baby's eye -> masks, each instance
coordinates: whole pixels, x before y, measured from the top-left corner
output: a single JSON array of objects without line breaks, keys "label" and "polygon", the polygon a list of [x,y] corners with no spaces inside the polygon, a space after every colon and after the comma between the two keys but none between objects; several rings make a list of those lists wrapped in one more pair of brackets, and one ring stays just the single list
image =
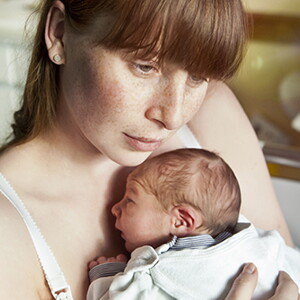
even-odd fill
[{"label": "baby's eye", "polygon": [[128,198],[126,198],[125,201],[126,204],[133,203],[134,201],[132,199]]}]

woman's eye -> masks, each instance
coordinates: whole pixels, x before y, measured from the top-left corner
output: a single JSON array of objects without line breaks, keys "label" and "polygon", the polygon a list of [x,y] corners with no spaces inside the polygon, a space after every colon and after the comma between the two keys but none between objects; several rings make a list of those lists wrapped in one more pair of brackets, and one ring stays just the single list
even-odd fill
[{"label": "woman's eye", "polygon": [[198,86],[202,84],[203,82],[207,82],[208,80],[205,78],[200,76],[194,75],[189,75],[189,82],[194,86]]},{"label": "woman's eye", "polygon": [[137,64],[137,65],[136,67],[144,73],[148,73],[154,70],[154,69],[153,67],[149,65],[145,65]]},{"label": "woman's eye", "polygon": [[133,63],[134,68],[139,74],[146,75],[151,75],[157,72],[157,68],[154,66],[150,64]]}]

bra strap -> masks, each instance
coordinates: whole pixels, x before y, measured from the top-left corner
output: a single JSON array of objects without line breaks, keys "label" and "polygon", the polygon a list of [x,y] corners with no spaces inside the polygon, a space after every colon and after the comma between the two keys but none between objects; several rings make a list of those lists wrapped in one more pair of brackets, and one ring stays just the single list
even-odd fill
[{"label": "bra strap", "polygon": [[27,227],[31,237],[34,245],[41,265],[47,281],[54,299],[59,300],[73,300],[70,287],[67,283],[65,279],[64,275],[59,266],[50,248],[46,242],[42,234],[22,201],[9,183],[0,172],[0,191],[11,203],[16,209],[23,219]]}]

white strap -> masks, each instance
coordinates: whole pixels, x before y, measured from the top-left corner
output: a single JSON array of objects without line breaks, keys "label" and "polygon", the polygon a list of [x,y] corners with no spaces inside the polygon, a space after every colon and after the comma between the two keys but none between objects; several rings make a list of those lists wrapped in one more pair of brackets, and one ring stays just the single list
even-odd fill
[{"label": "white strap", "polygon": [[202,148],[198,141],[190,129],[187,125],[185,125],[181,127],[176,133],[180,139],[183,143],[185,147],[190,148],[196,148],[200,149]]},{"label": "white strap", "polygon": [[41,233],[24,204],[12,187],[2,174],[0,172],[0,192],[11,202],[18,212],[22,217],[27,227],[30,234],[37,253],[38,257],[54,299],[61,300],[73,300],[70,287],[67,283],[65,279],[64,275],[59,266],[52,252]]}]

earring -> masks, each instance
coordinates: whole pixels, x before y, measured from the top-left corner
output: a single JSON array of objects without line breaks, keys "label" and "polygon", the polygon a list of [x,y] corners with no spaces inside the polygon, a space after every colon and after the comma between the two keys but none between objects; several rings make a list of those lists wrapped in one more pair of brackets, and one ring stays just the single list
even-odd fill
[{"label": "earring", "polygon": [[62,59],[62,57],[58,54],[54,55],[53,58],[54,62],[59,63]]}]

